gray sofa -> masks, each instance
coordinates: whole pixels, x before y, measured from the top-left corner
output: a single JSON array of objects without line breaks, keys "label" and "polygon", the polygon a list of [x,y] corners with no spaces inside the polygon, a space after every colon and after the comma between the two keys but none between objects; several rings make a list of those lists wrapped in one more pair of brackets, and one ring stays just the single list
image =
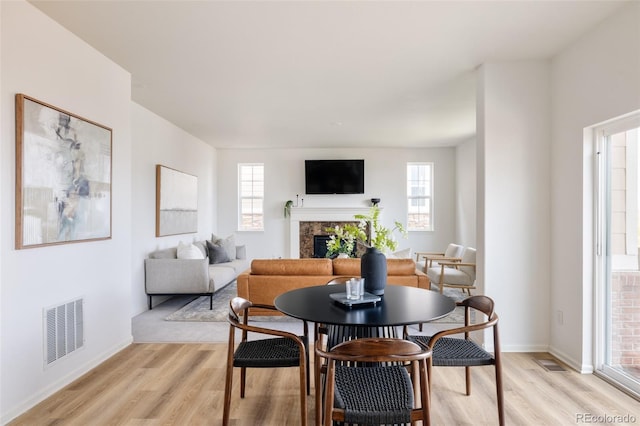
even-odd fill
[{"label": "gray sofa", "polygon": [[231,261],[210,264],[206,240],[194,243],[204,254],[205,259],[177,259],[177,247],[169,248],[152,252],[145,261],[145,290],[148,297],[149,309],[152,309],[152,296],[185,295],[208,295],[210,299],[210,309],[212,305],[212,297],[215,292],[235,280],[238,275],[250,267],[250,260],[246,259],[245,246],[235,246],[235,257]]}]

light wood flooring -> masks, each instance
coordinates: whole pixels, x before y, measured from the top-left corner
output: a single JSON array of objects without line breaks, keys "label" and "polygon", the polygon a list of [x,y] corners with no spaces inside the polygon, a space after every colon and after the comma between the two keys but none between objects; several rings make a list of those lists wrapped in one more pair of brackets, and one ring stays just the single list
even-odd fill
[{"label": "light wood flooring", "polygon": [[[221,425],[226,355],[226,343],[197,344],[144,343],[133,344],[10,423],[17,425]],[[601,416],[632,415],[640,424],[640,403],[593,375],[581,375],[574,371],[550,372],[541,367],[533,358],[542,354],[506,353],[502,356],[507,425],[534,425],[625,424],[613,422],[585,422],[585,415]],[[282,368],[270,370],[249,370],[247,394],[244,400],[239,399],[239,370],[235,370],[231,417],[231,425],[299,425],[299,406],[297,368]],[[464,396],[464,370],[456,368],[434,368],[432,394],[432,425],[497,425],[493,367],[477,367],[472,370],[472,396]],[[314,423],[313,389],[308,401],[309,425]]]}]

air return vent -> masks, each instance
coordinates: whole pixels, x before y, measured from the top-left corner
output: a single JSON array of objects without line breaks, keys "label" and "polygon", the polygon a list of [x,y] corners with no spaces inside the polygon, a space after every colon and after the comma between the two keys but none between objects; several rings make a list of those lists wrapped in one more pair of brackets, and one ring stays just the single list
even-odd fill
[{"label": "air return vent", "polygon": [[44,309],[45,345],[44,350],[45,366],[50,365],[59,359],[69,354],[82,347],[84,343],[83,299],[80,298],[57,306]]}]

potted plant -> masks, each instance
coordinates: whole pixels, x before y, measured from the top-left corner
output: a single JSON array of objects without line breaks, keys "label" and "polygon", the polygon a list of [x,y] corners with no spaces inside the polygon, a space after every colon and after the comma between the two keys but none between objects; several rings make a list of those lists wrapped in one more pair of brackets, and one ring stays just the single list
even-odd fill
[{"label": "potted plant", "polygon": [[[394,221],[394,227],[390,229],[382,225],[379,220],[380,210],[378,206],[373,205],[368,215],[359,214],[354,216],[359,221],[358,225],[347,224],[340,228],[341,234],[341,238],[334,234],[339,244],[347,237],[352,238],[359,243],[363,244],[367,249],[361,259],[361,275],[365,280],[365,290],[370,293],[378,295],[383,295],[386,284],[387,268],[385,253],[394,251],[397,247],[397,242],[394,237],[394,232],[397,231],[406,237],[406,232],[404,227],[399,221]],[[371,240],[367,241],[366,228],[368,224],[371,228]]]},{"label": "potted plant", "polygon": [[285,203],[284,208],[284,217],[286,218],[290,216],[291,214],[291,209],[293,205],[293,201],[291,200],[289,200]]},{"label": "potted plant", "polygon": [[350,257],[353,255],[356,243],[356,234],[347,228],[354,225],[346,225],[342,227],[337,225],[332,228],[326,228],[326,231],[332,233],[326,243],[327,249],[326,257],[332,258],[335,257]]},{"label": "potted plant", "polygon": [[[394,227],[390,229],[379,223],[380,210],[378,206],[374,204],[371,208],[369,215],[355,215],[354,217],[360,221],[357,227],[358,231],[358,238],[365,246],[375,248],[383,253],[392,252],[397,249],[397,242],[394,238],[393,234],[396,230],[406,237],[406,231],[403,225],[398,221],[394,221]],[[371,227],[371,242],[365,243],[366,235],[365,230],[368,223]]]}]

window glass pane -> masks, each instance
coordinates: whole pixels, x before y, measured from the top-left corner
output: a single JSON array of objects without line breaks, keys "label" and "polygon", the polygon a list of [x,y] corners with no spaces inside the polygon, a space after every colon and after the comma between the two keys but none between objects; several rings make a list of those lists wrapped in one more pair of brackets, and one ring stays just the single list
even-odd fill
[{"label": "window glass pane", "polygon": [[432,195],[432,186],[433,182],[432,175],[433,168],[431,163],[407,163],[407,190],[408,208],[407,229],[416,231],[433,230],[433,222],[431,213],[433,200]]},{"label": "window glass pane", "polygon": [[261,164],[239,164],[239,205],[240,209],[239,216],[239,224],[238,226],[240,230],[264,230],[263,209],[264,187],[264,166]]}]

